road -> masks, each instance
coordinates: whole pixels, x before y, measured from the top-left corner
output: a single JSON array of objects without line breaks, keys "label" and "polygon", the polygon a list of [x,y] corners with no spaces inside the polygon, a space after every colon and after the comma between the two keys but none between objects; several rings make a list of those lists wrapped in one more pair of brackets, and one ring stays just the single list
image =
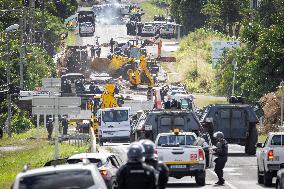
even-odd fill
[{"label": "road", "polygon": [[[225,186],[218,186],[214,184],[217,180],[217,176],[214,172],[214,168],[207,169],[206,174],[206,186],[201,188],[212,188],[219,187],[225,189],[256,189],[265,188],[264,186],[257,183],[257,177],[256,156],[248,156],[243,154],[244,150],[244,147],[237,145],[229,145],[229,150],[230,156],[228,160],[227,164],[224,170],[224,177],[226,181]],[[134,39],[134,36],[127,36],[126,29],[125,25],[97,25],[95,35],[92,37],[81,37],[77,36],[77,44],[82,46],[87,45],[94,45],[96,41],[96,36],[99,36],[99,44],[108,43],[111,38],[118,41],[126,41],[130,39]],[[174,188],[178,189],[185,188],[200,188],[195,183],[194,178],[189,177],[185,177],[181,179],[170,178],[169,183],[167,189],[171,189]],[[110,143],[106,143],[104,147],[100,147],[100,151],[111,151],[117,154],[126,162],[126,156],[128,144]],[[175,42],[164,42],[162,52],[168,55],[177,50],[179,44]],[[109,52],[109,47],[103,47],[101,57],[106,57]],[[154,57],[156,53],[156,48],[155,46],[148,49]],[[127,91],[130,93],[132,91]]]},{"label": "road", "polygon": [[[175,188],[175,189],[198,188],[211,188],[234,189],[256,189],[269,188],[264,186],[257,183],[257,178],[256,171],[257,173],[256,160],[256,156],[248,156],[243,154],[244,150],[244,147],[237,145],[230,144],[229,147],[229,156],[228,161],[224,170],[224,177],[226,181],[225,186],[219,186],[214,184],[218,179],[214,172],[214,168],[207,169],[206,174],[206,186],[202,187],[196,185],[194,178],[189,177],[185,177],[181,179],[170,178],[169,183],[166,189],[171,189]],[[110,151],[117,154],[125,163],[127,159],[126,157],[128,144],[116,143],[105,143],[104,146],[99,148],[103,151]],[[270,188],[274,188],[276,186],[270,187]]]}]

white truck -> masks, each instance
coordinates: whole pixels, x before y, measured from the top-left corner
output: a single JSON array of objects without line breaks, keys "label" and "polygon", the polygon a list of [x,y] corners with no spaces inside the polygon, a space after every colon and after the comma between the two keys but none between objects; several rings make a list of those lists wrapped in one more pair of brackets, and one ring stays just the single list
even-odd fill
[{"label": "white truck", "polygon": [[264,144],[260,143],[257,144],[258,149],[257,152],[257,162],[258,172],[257,170],[258,178],[258,183],[262,184],[262,183],[266,186],[271,186],[272,184],[272,179],[277,176],[277,172],[284,163],[284,132],[272,132],[270,133],[269,133],[266,140]]},{"label": "white truck", "polygon": [[98,129],[99,137],[99,141],[100,145],[103,145],[103,142],[112,142],[116,141],[119,142],[129,142],[130,140],[131,125],[130,124],[130,114],[131,108],[129,107],[113,107],[115,108],[111,108],[99,109],[97,115],[98,120],[100,125]]},{"label": "white truck", "polygon": [[170,176],[179,179],[186,176],[194,176],[196,183],[200,186],[204,186],[205,182],[206,172],[205,174],[206,164],[205,154],[202,147],[194,145],[196,141],[197,137],[195,133],[191,132],[181,132],[174,130],[174,132],[168,133],[159,133],[155,141],[156,149],[159,160],[163,161],[168,167],[170,171]]}]

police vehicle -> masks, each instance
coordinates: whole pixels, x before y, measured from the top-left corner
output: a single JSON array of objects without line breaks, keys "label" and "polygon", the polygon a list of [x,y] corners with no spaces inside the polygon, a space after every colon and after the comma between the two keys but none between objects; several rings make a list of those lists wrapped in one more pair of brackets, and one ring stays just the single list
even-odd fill
[{"label": "police vehicle", "polygon": [[179,179],[186,176],[194,176],[196,183],[200,186],[205,186],[205,179],[206,175],[205,172],[206,164],[206,160],[205,153],[202,147],[194,145],[197,139],[196,133],[190,132],[182,132],[178,129],[174,129],[172,133],[160,133],[157,137],[155,142],[157,154],[160,160],[164,162],[168,167],[170,171],[170,176]]},{"label": "police vehicle", "polygon": [[267,138],[264,144],[260,143],[257,144],[258,150],[256,155],[257,157],[257,165],[258,169],[257,173],[258,177],[258,183],[262,184],[262,183],[266,186],[271,186],[272,184],[272,179],[277,176],[277,171],[283,166],[284,162],[284,132],[272,132],[270,133],[269,133]]}]

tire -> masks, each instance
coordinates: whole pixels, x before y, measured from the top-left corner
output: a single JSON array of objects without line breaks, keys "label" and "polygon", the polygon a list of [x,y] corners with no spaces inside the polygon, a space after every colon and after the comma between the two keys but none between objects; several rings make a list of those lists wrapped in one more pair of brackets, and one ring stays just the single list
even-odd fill
[{"label": "tire", "polygon": [[263,184],[264,178],[263,180],[263,175],[260,175],[260,172],[258,167],[257,172],[258,180],[258,184]]},{"label": "tire", "polygon": [[255,155],[256,153],[256,145],[258,138],[258,133],[256,127],[255,129],[255,125],[254,128],[251,129],[250,132],[248,139],[248,140],[247,144],[245,148],[246,148],[245,150],[248,155]]},{"label": "tire", "polygon": [[198,172],[195,176],[195,180],[197,185],[200,186],[205,186],[205,179],[206,175],[205,171],[201,171],[203,172]]},{"label": "tire", "polygon": [[273,178],[270,173],[266,172],[264,172],[263,181],[264,185],[267,186],[271,186],[272,184],[272,178]]}]

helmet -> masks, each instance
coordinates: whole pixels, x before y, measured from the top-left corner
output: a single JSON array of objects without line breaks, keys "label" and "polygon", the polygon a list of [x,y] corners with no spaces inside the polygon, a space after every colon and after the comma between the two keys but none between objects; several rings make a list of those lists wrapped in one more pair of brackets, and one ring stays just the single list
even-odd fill
[{"label": "helmet", "polygon": [[155,145],[151,140],[147,140],[148,139],[144,140],[141,140],[140,142],[143,146],[145,150],[145,158],[148,159],[154,159],[155,149]]},{"label": "helmet", "polygon": [[144,150],[143,146],[139,143],[137,142],[135,142],[131,144],[130,145],[127,153],[128,161],[135,162],[142,162],[144,157]]},{"label": "helmet", "polygon": [[218,140],[222,139],[223,137],[224,139],[224,135],[223,132],[219,131],[217,132],[215,132],[213,136],[215,138]]}]

